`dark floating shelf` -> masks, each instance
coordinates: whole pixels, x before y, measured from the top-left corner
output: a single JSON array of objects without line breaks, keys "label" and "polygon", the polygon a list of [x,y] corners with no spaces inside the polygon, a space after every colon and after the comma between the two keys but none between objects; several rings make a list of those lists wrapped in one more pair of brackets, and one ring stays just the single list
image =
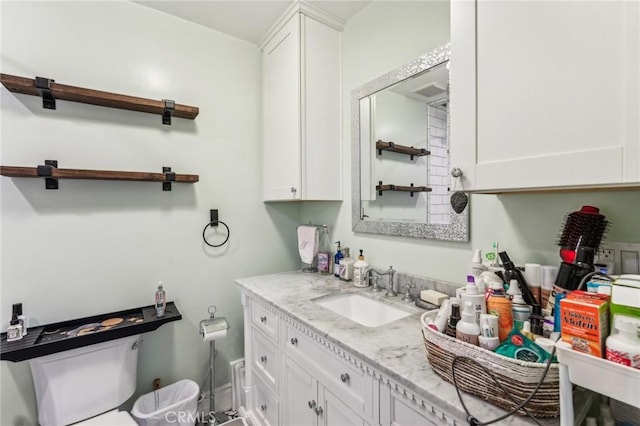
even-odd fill
[{"label": "dark floating shelf", "polygon": [[127,171],[97,170],[71,169],[63,169],[57,168],[57,161],[53,160],[46,160],[44,165],[40,165],[36,167],[6,166],[0,166],[0,175],[11,177],[38,178],[46,178],[45,188],[50,189],[58,189],[58,179],[112,180],[129,181],[140,181],[159,182],[163,183],[163,190],[170,191],[172,182],[189,183],[194,183],[199,181],[199,176],[190,174],[179,174],[172,172],[170,167],[164,167],[162,173]]},{"label": "dark floating shelf", "polygon": [[[5,333],[0,334],[0,359],[15,362],[26,360],[121,338],[153,331],[166,323],[181,320],[182,316],[174,302],[167,302],[165,316],[158,318],[153,305],[77,319],[55,323],[29,328],[26,336],[17,341],[7,342]],[[120,323],[109,326],[91,326],[109,320],[113,321],[115,319],[123,319]]]},{"label": "dark floating shelf", "polygon": [[423,156],[430,155],[430,151],[423,148],[419,148],[421,149],[396,144],[393,142],[386,142],[379,139],[376,143],[376,148],[378,152],[378,155],[382,155],[382,151],[387,151],[399,153],[409,155],[411,160],[413,160],[415,156]]},{"label": "dark floating shelf", "polygon": [[34,79],[0,73],[0,81],[9,91],[22,94],[43,97],[43,107],[49,109],[56,109],[56,100],[64,100],[107,107],[162,115],[163,124],[171,125],[171,117],[190,119],[195,119],[199,112],[199,107],[177,104],[171,100],[155,100],[114,93],[56,83],[50,79],[39,77]]},{"label": "dark floating shelf", "polygon": [[382,185],[382,181],[379,181],[379,185],[376,186],[376,190],[378,191],[378,195],[382,196],[384,191],[392,191],[405,192],[409,192],[413,198],[414,193],[419,192],[431,192],[433,189],[425,186],[415,186],[411,183],[410,186],[402,186],[391,184]]}]

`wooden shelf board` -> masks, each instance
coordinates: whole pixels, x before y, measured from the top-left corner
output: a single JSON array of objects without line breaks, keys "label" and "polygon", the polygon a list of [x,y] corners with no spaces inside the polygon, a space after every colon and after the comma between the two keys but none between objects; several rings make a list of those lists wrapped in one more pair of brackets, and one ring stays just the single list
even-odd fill
[{"label": "wooden shelf board", "polygon": [[[48,177],[59,179],[79,179],[102,180],[139,181],[164,182],[168,181],[164,173],[141,172],[121,171],[99,170],[67,169],[53,168],[51,176],[39,176],[36,167],[4,166],[0,166],[0,175],[11,177],[43,178]],[[179,174],[175,173],[175,182],[188,183],[194,183],[199,181],[199,175],[183,174]]]},{"label": "wooden shelf board", "polygon": [[[59,100],[63,100],[108,107],[162,115],[164,111],[164,102],[160,101],[85,88],[73,86],[52,82],[50,86],[54,97]],[[35,96],[40,96],[40,92],[35,85],[35,79],[33,79],[0,73],[0,81],[8,90],[12,92]],[[172,116],[182,118],[191,119],[195,119],[199,112],[200,108],[176,103]]]},{"label": "wooden shelf board", "polygon": [[430,151],[424,149],[420,149],[397,144],[393,142],[386,142],[379,139],[376,143],[376,150],[381,151],[388,151],[393,152],[400,153],[412,156],[421,156],[430,155]]},{"label": "wooden shelf board", "polygon": [[402,186],[390,184],[385,185],[377,185],[376,188],[377,191],[390,191],[411,192],[431,192],[433,189],[425,186]]}]

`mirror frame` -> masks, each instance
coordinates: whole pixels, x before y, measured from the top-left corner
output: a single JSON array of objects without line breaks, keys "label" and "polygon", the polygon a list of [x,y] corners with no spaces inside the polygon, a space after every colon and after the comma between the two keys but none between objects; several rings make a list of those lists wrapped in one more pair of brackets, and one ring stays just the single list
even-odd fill
[{"label": "mirror frame", "polygon": [[351,103],[352,143],[351,163],[352,177],[352,231],[359,232],[451,241],[469,241],[469,204],[461,214],[456,214],[449,205],[450,224],[435,224],[386,220],[363,220],[361,216],[361,195],[360,100],[410,77],[450,60],[450,44],[447,43],[394,70],[387,73],[353,90]]}]

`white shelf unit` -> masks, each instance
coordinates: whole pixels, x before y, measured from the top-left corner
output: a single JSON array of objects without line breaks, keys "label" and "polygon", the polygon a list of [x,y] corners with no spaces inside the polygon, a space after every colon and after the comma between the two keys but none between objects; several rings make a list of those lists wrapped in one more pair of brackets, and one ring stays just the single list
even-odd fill
[{"label": "white shelf unit", "polygon": [[640,370],[618,364],[604,359],[574,351],[568,343],[560,341],[555,344],[560,365],[560,402],[561,426],[574,426],[574,412],[572,392],[572,383],[577,385],[640,409]]}]

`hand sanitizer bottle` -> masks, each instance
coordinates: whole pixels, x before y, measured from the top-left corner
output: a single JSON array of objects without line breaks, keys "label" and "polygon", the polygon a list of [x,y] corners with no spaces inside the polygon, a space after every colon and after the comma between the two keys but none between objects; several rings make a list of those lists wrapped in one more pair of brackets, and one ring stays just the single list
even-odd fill
[{"label": "hand sanitizer bottle", "polygon": [[163,288],[163,284],[160,282],[157,290],[155,294],[155,305],[156,317],[160,318],[165,316],[166,306],[166,293]]}]

